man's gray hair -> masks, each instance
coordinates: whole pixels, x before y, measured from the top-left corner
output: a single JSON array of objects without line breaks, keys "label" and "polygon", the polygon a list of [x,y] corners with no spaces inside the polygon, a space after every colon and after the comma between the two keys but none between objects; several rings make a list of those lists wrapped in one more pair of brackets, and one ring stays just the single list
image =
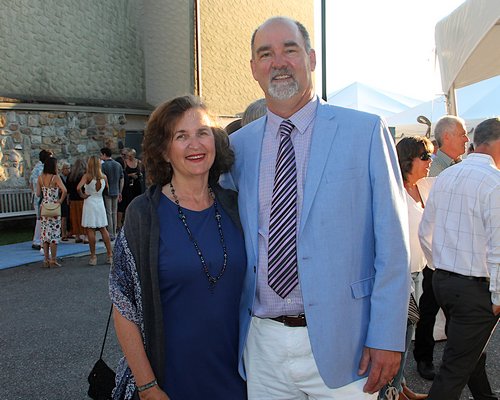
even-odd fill
[{"label": "man's gray hair", "polygon": [[461,118],[457,116],[451,115],[445,115],[439,119],[435,126],[434,131],[434,135],[439,147],[442,147],[442,142],[443,134],[447,131],[453,130],[456,126],[458,124],[465,126],[465,121]]},{"label": "man's gray hair", "polygon": [[255,101],[248,105],[243,114],[241,121],[241,126],[244,126],[257,119],[265,115],[267,111],[266,98],[262,98]]},{"label": "man's gray hair", "polygon": [[474,144],[476,148],[481,144],[490,143],[500,139],[500,117],[488,119],[482,122],[475,128],[474,133]]},{"label": "man's gray hair", "polygon": [[294,23],[297,27],[304,41],[306,53],[309,53],[311,49],[311,43],[310,36],[307,30],[303,24],[296,20],[286,17],[280,16],[270,18],[254,30],[251,39],[251,43],[252,59],[253,56],[255,36],[258,30],[265,24],[269,22],[274,20],[289,21]]}]

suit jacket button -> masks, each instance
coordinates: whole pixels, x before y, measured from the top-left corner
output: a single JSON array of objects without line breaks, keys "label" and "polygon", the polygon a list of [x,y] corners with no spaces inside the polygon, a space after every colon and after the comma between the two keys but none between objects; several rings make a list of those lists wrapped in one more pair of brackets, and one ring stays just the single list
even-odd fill
[{"label": "suit jacket button", "polygon": [[250,317],[252,314],[250,307],[249,309],[248,307],[248,313]]},{"label": "suit jacket button", "polygon": [[256,268],[255,264],[253,268],[254,272],[255,274],[256,272]]}]

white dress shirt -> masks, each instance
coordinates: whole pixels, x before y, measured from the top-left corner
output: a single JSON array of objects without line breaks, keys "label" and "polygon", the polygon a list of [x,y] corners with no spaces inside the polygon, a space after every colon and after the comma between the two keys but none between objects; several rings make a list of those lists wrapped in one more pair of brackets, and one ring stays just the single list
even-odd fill
[{"label": "white dress shirt", "polygon": [[483,277],[490,277],[490,288],[493,303],[500,306],[500,172],[489,155],[478,153],[473,153],[460,163],[446,169],[438,176],[427,201],[419,231],[420,242],[427,259],[435,268],[468,276]]},{"label": "white dress shirt", "polygon": [[[300,282],[284,300],[272,290],[268,284],[268,242],[270,213],[276,161],[280,140],[279,127],[283,119],[268,110],[266,127],[262,145],[259,178],[259,255],[256,296],[254,307],[254,315],[263,318],[274,317],[282,315],[296,315],[304,312],[303,300],[300,286]],[[291,137],[294,147],[297,171],[297,233],[299,228],[302,210],[303,194],[310,151],[310,146],[318,102],[318,98],[314,97],[311,101],[289,118],[295,127],[291,133]],[[297,266],[300,270],[300,261]]]}]

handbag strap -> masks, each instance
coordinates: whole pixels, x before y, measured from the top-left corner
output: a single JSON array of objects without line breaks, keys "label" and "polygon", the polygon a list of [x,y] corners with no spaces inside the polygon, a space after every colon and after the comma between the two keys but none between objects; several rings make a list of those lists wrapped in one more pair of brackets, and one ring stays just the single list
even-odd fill
[{"label": "handbag strap", "polygon": [[111,306],[107,322],[105,333],[103,340],[103,341],[99,358],[102,359],[102,357],[106,341],[108,331],[112,313],[113,308],[113,304],[111,304]]}]

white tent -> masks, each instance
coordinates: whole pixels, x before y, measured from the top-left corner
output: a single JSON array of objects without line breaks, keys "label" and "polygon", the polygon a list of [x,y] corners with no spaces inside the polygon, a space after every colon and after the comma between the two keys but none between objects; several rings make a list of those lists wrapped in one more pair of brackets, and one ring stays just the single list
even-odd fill
[{"label": "white tent", "polygon": [[[500,115],[500,76],[495,77],[467,86],[457,90],[457,98],[460,105],[460,116],[466,120],[466,124],[469,130],[482,120]],[[421,135],[426,133],[426,125],[417,123],[417,117],[422,115],[429,119],[433,124],[442,116],[447,114],[445,96],[441,95],[430,101],[422,103],[414,107],[397,114],[387,117],[388,126],[395,127],[397,138],[403,134],[408,135]]]},{"label": "white tent", "polygon": [[352,108],[358,110],[376,114],[385,117],[396,114],[420,103],[422,101],[401,95],[373,88],[367,85],[357,82],[355,82],[342,89],[329,94],[328,97],[328,103],[341,107]]},{"label": "white tent", "polygon": [[441,73],[442,88],[448,99],[449,113],[457,115],[455,89],[463,87],[493,77],[500,74],[500,0],[467,0],[447,17],[440,21],[436,26],[435,31],[436,49],[439,61]]}]

